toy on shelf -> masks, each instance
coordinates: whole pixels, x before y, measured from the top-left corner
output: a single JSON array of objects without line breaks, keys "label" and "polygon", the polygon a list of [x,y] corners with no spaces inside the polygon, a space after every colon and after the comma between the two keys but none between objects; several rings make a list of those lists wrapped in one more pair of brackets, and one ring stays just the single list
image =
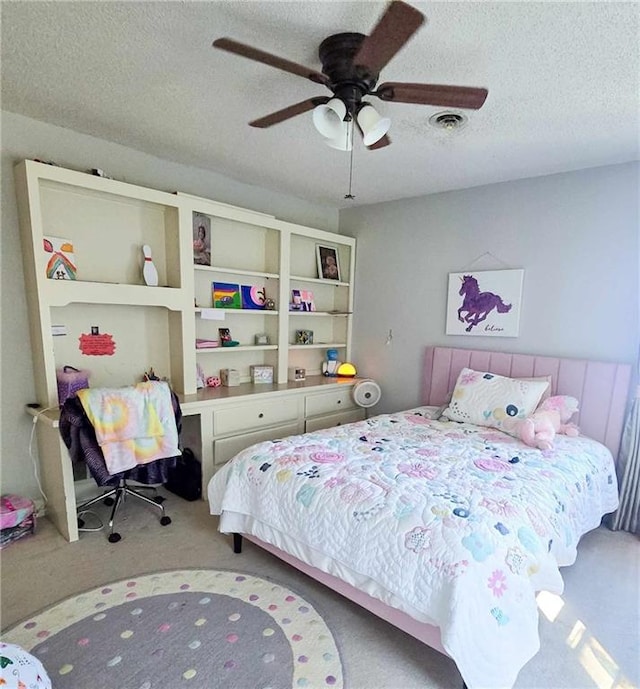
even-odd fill
[{"label": "toy on shelf", "polygon": [[333,377],[338,377],[338,370],[341,364],[338,360],[338,351],[335,349],[329,349],[326,353],[327,360],[322,364],[322,372],[324,376]]},{"label": "toy on shelf", "polygon": [[152,259],[152,255],[150,246],[145,244],[142,248],[144,257],[143,276],[146,286],[158,286],[158,273]]},{"label": "toy on shelf", "polygon": [[205,386],[205,377],[204,372],[200,364],[196,364],[196,389],[203,389]]},{"label": "toy on shelf", "polygon": [[223,347],[231,347],[238,346],[239,342],[232,339],[229,328],[218,328],[220,344]]},{"label": "toy on shelf", "polygon": [[155,373],[152,367],[151,368],[150,366],[149,371],[145,371],[143,378],[144,381],[159,381],[160,379]]}]

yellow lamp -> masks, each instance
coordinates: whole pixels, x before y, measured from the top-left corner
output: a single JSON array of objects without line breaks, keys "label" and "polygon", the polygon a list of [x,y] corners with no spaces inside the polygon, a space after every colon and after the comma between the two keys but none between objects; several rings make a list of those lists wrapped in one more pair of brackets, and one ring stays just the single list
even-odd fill
[{"label": "yellow lamp", "polygon": [[340,377],[351,377],[349,378],[355,377],[357,372],[355,367],[352,363],[344,362],[338,367],[337,374]]}]

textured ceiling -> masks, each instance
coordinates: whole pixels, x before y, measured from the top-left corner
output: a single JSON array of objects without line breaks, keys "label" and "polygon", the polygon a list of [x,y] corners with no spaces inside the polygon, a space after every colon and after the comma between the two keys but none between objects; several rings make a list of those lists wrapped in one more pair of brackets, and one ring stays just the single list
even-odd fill
[{"label": "textured ceiling", "polygon": [[486,87],[490,93],[482,110],[470,112],[467,127],[452,133],[430,127],[429,117],[443,108],[373,101],[378,110],[391,118],[392,146],[369,152],[358,142],[353,155],[353,201],[344,201],[349,177],[349,154],[330,149],[313,127],[310,112],[265,130],[248,127],[246,122],[328,90],[305,79],[211,48],[212,40],[225,35],[319,70],[317,47],[326,36],[343,31],[370,32],[387,4],[383,2],[48,2],[4,0],[2,6],[2,108],[108,140],[170,160],[215,171],[238,180],[339,208],[637,159],[640,127],[639,4],[623,2],[477,2],[411,3],[425,14],[428,22],[382,71],[381,81],[410,81]]}]

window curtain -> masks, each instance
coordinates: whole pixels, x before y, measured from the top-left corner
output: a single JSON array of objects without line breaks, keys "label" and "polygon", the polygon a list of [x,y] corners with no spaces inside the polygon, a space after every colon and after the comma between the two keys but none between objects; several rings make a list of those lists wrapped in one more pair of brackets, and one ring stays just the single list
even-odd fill
[{"label": "window curtain", "polygon": [[613,530],[623,530],[633,533],[640,534],[640,386],[638,386],[631,408],[625,423],[618,460],[617,472],[619,483],[620,502],[618,510],[610,516],[606,523]]}]

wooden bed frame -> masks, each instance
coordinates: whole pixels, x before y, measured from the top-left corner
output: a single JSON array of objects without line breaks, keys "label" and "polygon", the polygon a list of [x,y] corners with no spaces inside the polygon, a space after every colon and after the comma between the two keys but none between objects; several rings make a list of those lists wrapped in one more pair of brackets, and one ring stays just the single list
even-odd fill
[{"label": "wooden bed frame", "polygon": [[[620,444],[631,376],[631,365],[582,360],[443,347],[428,347],[425,352],[422,401],[424,405],[442,405],[446,403],[461,370],[465,367],[511,377],[551,376],[551,394],[572,395],[580,401],[579,424],[582,433],[608,446],[615,460]],[[448,655],[442,645],[439,628],[416,620],[408,615],[387,605],[337,578],[318,569],[251,535],[233,534],[234,552],[240,553],[244,537],[316,580],[443,654]]]}]

